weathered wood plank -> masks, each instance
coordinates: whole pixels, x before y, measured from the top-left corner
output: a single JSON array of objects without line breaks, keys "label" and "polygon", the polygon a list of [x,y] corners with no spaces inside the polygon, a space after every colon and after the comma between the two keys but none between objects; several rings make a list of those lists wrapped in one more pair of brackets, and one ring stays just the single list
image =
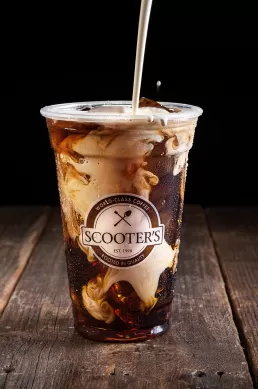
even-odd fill
[{"label": "weathered wood plank", "polygon": [[205,222],[203,211],[199,208],[186,208],[180,257],[179,276],[174,304],[172,325],[168,333],[161,337],[144,343],[126,344],[106,344],[88,341],[74,334],[72,316],[67,287],[67,280],[59,215],[54,215],[32,257],[2,317],[0,332],[0,370],[0,388],[11,389],[105,389],[113,388],[142,389],[196,389],[249,389],[253,388],[247,365],[233,321],[222,278]]},{"label": "weathered wood plank", "polygon": [[207,212],[208,219],[224,277],[226,283],[237,325],[241,334],[251,368],[257,386],[258,388],[258,208],[226,208],[214,209],[210,208]]},{"label": "weathered wood plank", "polygon": [[0,209],[0,293],[0,316],[4,309],[27,263],[34,248],[37,243],[44,228],[47,222],[48,215],[50,210],[48,208],[38,207],[6,207]]}]

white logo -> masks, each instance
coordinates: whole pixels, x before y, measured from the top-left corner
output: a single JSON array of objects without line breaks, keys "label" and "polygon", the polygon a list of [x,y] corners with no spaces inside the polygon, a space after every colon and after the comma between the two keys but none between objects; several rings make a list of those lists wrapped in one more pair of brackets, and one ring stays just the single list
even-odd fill
[{"label": "white logo", "polygon": [[136,266],[146,259],[154,248],[154,246],[162,243],[164,238],[164,225],[160,224],[160,220],[158,212],[154,205],[147,200],[139,196],[131,194],[116,194],[101,199],[92,206],[85,218],[85,224],[81,226],[80,242],[84,246],[91,246],[97,258],[108,266],[115,268],[130,268]]}]

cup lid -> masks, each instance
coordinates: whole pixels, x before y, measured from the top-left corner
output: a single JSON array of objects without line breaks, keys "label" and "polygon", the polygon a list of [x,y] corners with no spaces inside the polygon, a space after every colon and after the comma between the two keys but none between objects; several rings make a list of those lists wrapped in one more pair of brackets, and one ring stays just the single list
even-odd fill
[{"label": "cup lid", "polygon": [[168,102],[159,102],[166,108],[176,110],[172,113],[160,108],[146,107],[139,108],[136,115],[132,114],[132,101],[93,101],[91,102],[85,102],[69,103],[46,106],[41,109],[40,112],[44,117],[56,120],[91,122],[103,122],[136,120],[151,121],[162,120],[166,122],[183,121],[197,118],[202,114],[203,110],[199,107],[187,104]]}]

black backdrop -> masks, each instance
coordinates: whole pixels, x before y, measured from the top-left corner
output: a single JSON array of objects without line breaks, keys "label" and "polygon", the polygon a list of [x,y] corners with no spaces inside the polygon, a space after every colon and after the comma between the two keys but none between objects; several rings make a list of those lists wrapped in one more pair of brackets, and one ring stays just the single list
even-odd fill
[{"label": "black backdrop", "polygon": [[[41,53],[42,62],[48,60],[44,67],[34,67],[34,72],[17,73],[17,77],[13,78],[12,101],[19,102],[12,105],[11,119],[3,134],[1,151],[2,181],[0,204],[59,204],[53,155],[50,147],[44,119],[40,116],[39,111],[42,106],[57,103],[77,101],[131,99],[134,67],[135,49],[140,1],[135,1],[126,9],[127,17],[122,20],[116,16],[124,11],[120,2],[121,7],[115,13],[110,2],[106,10],[102,10],[102,19],[97,20],[98,29],[101,33],[101,39],[94,34],[88,35],[92,29],[90,18],[96,24],[97,1],[94,8],[88,9],[87,20],[84,25],[85,40],[80,50],[80,55],[69,46],[64,53],[60,47],[53,56],[42,46]],[[191,36],[186,40],[180,38],[181,30],[176,32],[177,39],[174,38],[173,24],[168,23],[168,11],[171,4],[170,0],[159,2],[154,0],[147,45],[141,95],[161,101],[173,101],[194,104],[203,108],[204,114],[199,119],[193,148],[190,153],[186,190],[186,203],[199,203],[203,205],[258,204],[258,191],[256,187],[257,153],[254,140],[257,124],[252,124],[253,120],[249,113],[256,111],[256,105],[251,102],[252,97],[234,93],[225,92],[223,79],[211,79],[216,73],[216,56],[208,58],[208,46],[200,40],[198,45],[192,43]],[[157,94],[156,83],[159,79],[162,84]],[[203,80],[204,73],[208,78]]]},{"label": "black backdrop", "polygon": [[[247,122],[241,112],[241,107],[248,103],[247,97],[242,103],[238,102],[238,97],[229,97],[224,95],[222,80],[200,80],[170,79],[169,74],[162,74],[159,78],[162,83],[158,96],[156,90],[156,83],[157,79],[150,70],[145,73],[142,89],[142,95],[165,101],[174,101],[194,104],[202,107],[204,112],[199,120],[196,132],[194,145],[190,153],[186,192],[186,202],[206,205],[227,204],[257,204],[258,193],[256,186],[256,174],[257,162],[252,135],[256,129]],[[40,116],[39,111],[42,106],[59,102],[80,101],[85,101],[97,99],[130,99],[132,90],[132,74],[120,73],[113,73],[109,71],[95,72],[88,73],[65,73],[57,78],[28,79],[16,80],[16,88],[17,98],[22,100],[16,108],[12,121],[13,130],[5,133],[12,146],[11,150],[4,141],[1,154],[2,164],[9,168],[1,170],[6,184],[1,193],[1,204],[58,204],[58,196],[55,173],[54,159],[50,148],[48,136],[44,118]],[[239,106],[238,120],[234,119],[231,112],[229,116],[225,113],[229,99]],[[29,118],[27,115],[29,107]],[[253,148],[254,152],[249,152]]]}]

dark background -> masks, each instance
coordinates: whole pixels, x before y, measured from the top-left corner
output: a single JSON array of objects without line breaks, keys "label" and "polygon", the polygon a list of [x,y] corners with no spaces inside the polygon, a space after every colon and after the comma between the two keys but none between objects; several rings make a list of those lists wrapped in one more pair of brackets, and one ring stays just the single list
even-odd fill
[{"label": "dark background", "polygon": [[[87,17],[83,26],[85,39],[80,45],[79,51],[70,44],[65,47],[65,39],[58,40],[58,46],[53,54],[43,46],[38,64],[33,64],[33,71],[16,72],[16,76],[12,76],[12,98],[15,102],[7,128],[3,133],[1,152],[2,180],[3,184],[0,193],[0,201],[1,205],[14,204],[58,204],[58,196],[54,160],[50,146],[44,118],[40,116],[39,109],[44,106],[57,103],[78,101],[131,99],[140,1],[133,1],[126,9],[120,1],[120,8],[112,8],[112,2],[104,10],[105,2],[101,5],[102,11],[100,16],[97,4],[88,8]],[[222,55],[218,53],[212,42],[212,55],[206,40],[202,40],[203,29],[198,41],[190,35],[184,39],[184,24],[176,30],[171,15],[172,6],[169,0],[161,2],[154,0],[146,50],[141,95],[161,101],[172,101],[197,105],[203,108],[204,114],[200,117],[196,132],[194,145],[190,153],[185,203],[199,203],[203,205],[225,205],[258,204],[258,191],[256,187],[257,155],[255,139],[257,125],[250,114],[257,110],[252,97],[241,93],[238,88],[228,89],[229,79],[214,79],[219,73],[217,64],[222,61]],[[28,53],[32,48],[32,43],[25,48],[23,65],[28,64],[28,68],[32,67]],[[157,94],[156,83],[159,79],[162,84]],[[231,79],[232,84],[236,87],[237,79]],[[60,30],[56,37],[60,38],[64,31]],[[95,27],[93,35],[93,22]]]}]

